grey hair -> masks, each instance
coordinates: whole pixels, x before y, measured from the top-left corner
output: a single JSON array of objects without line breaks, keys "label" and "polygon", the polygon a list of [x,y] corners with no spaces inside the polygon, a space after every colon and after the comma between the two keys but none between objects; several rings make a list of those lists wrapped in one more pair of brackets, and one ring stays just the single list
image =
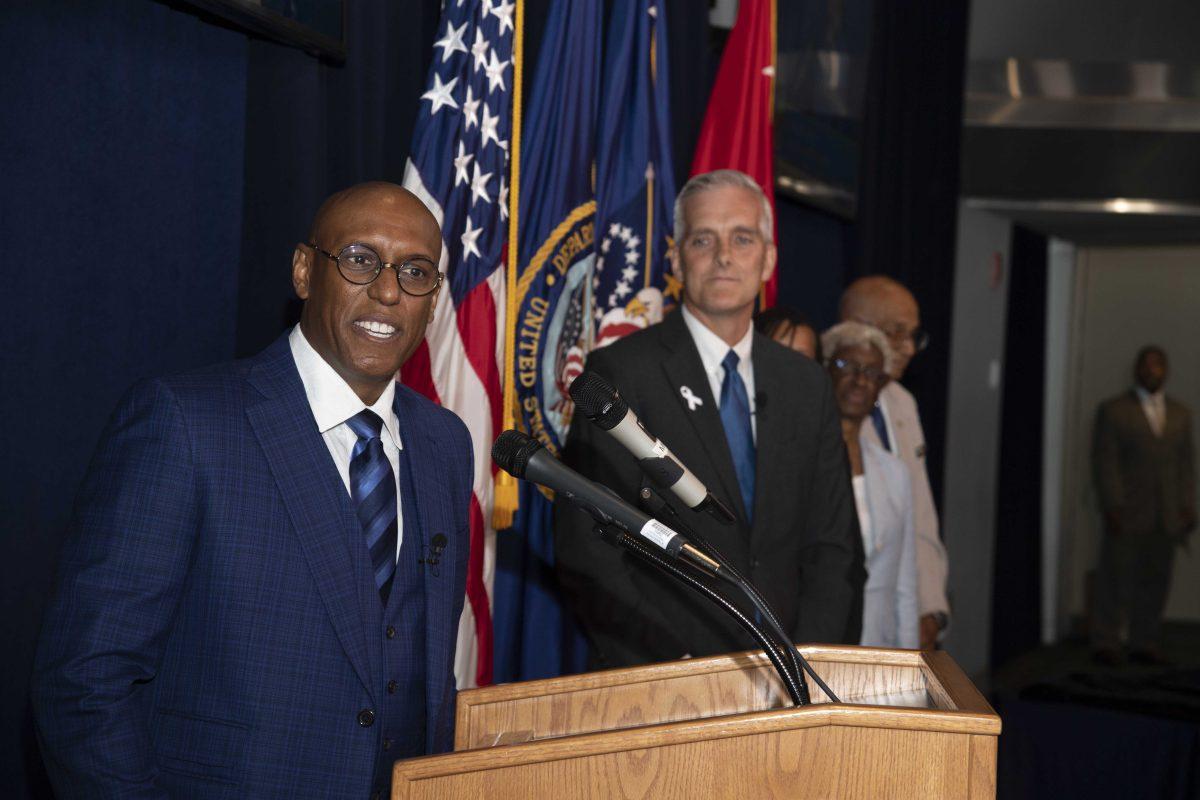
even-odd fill
[{"label": "grey hair", "polygon": [[871,346],[879,351],[883,359],[883,370],[891,374],[895,355],[886,335],[877,328],[857,321],[845,321],[832,326],[821,335],[821,348],[827,359],[831,359],[838,350],[844,347]]},{"label": "grey hair", "polygon": [[712,189],[724,186],[740,187],[751,191],[758,197],[761,206],[759,218],[760,231],[765,243],[773,244],[773,215],[771,205],[760,185],[746,173],[732,169],[721,169],[699,174],[687,181],[678,194],[674,204],[674,237],[676,242],[680,241],[686,233],[684,203],[690,197]]}]

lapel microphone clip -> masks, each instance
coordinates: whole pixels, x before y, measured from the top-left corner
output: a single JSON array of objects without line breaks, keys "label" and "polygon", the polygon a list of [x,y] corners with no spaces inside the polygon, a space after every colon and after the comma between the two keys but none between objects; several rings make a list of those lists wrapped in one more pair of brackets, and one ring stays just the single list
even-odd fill
[{"label": "lapel microphone clip", "polygon": [[419,559],[418,563],[429,566],[432,575],[436,577],[440,575],[437,567],[440,562],[440,558],[447,545],[448,541],[445,535],[438,533],[433,536],[429,544],[424,547],[425,554],[423,558]]}]

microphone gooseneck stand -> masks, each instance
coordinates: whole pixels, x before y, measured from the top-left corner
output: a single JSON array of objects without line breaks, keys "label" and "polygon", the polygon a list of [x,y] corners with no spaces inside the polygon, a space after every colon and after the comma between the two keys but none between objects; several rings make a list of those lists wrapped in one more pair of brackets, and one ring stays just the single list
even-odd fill
[{"label": "microphone gooseneck stand", "polygon": [[643,501],[657,500],[657,507],[647,502],[643,504],[653,517],[665,510],[672,517],[672,524],[688,537],[692,545],[721,565],[717,575],[737,587],[768,624],[777,638],[782,649],[786,651],[804,694],[805,703],[809,702],[808,688],[803,673],[807,673],[826,695],[830,702],[838,703],[839,699],[800,653],[788,635],[770,606],[754,584],[740,574],[720,552],[717,548],[696,532],[685,522],[671,503],[649,487],[643,487],[641,494]]},{"label": "microphone gooseneck stand", "polygon": [[[545,453],[540,441],[511,429],[501,434],[493,445],[492,456],[496,464],[515,477],[546,485],[593,517],[595,530],[609,543],[618,543],[636,556],[656,566],[710,599],[724,610],[760,644],[778,672],[793,701],[799,706],[810,702],[807,683],[799,664],[804,662],[762,595],[719,555],[707,542],[695,547],[685,537],[622,500],[612,489],[584,478]],[[750,602],[759,621],[752,621],[745,612],[704,580],[703,575],[714,576],[734,585]],[[806,669],[832,699],[837,700],[805,662]],[[644,496],[656,498],[678,518],[677,512],[648,490]],[[769,623],[771,634],[758,624],[762,619]],[[662,549],[662,554],[649,547],[644,539]],[[685,570],[676,561],[688,563],[691,570]]]},{"label": "microphone gooseneck stand", "polygon": [[807,688],[802,682],[798,684],[792,672],[784,662],[782,650],[752,621],[725,596],[681,568],[677,564],[653,551],[636,538],[628,534],[616,526],[597,522],[594,528],[605,540],[616,543],[643,560],[656,566],[709,599],[721,608],[749,633],[765,652],[782,681],[793,703],[798,706],[810,704]]}]

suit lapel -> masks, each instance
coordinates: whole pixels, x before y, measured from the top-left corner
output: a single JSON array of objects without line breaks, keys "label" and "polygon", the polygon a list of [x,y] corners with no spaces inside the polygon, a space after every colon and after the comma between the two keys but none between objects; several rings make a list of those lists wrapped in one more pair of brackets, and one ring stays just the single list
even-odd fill
[{"label": "suit lapel", "polygon": [[[668,354],[662,363],[668,391],[694,429],[697,438],[703,446],[724,491],[724,495],[745,521],[747,517],[735,469],[716,402],[712,395],[708,378],[681,311],[675,310],[661,324],[661,341]],[[691,409],[681,390],[687,386],[695,396],[701,399],[702,403]]]},{"label": "suit lapel", "polygon": [[1178,405],[1169,396],[1164,398],[1164,410],[1163,439],[1169,441],[1173,441],[1178,438],[1178,433],[1181,427],[1183,416]]},{"label": "suit lapel", "polygon": [[355,556],[348,544],[350,533],[361,531],[327,448],[316,426],[285,335],[264,352],[247,379],[263,396],[260,402],[248,405],[247,417],[267,460],[335,630],[351,664],[370,694],[375,695],[371,673]]},{"label": "suit lapel", "polygon": [[432,434],[420,424],[422,411],[408,389],[398,385],[394,405],[401,431],[403,445],[407,452],[417,509],[405,509],[404,536],[420,536],[420,546],[416,549],[423,557],[433,536],[443,534],[448,543],[440,558],[440,567],[436,576],[428,569],[423,575],[425,607],[426,698],[430,725],[436,724],[432,712],[441,701],[451,668],[447,643],[457,640],[457,620],[451,618],[454,605],[453,589],[455,584],[452,567],[456,556],[454,548],[463,544],[457,541],[450,511],[452,499],[443,480],[449,471],[442,465],[447,457]]},{"label": "suit lapel", "polygon": [[784,441],[786,426],[785,392],[781,376],[783,372],[765,338],[755,333],[752,354],[755,386],[756,466],[755,504],[754,514],[755,528],[761,522],[765,523],[770,515],[774,498],[772,489],[779,482],[764,479],[771,475],[772,466],[781,463],[784,449],[795,445],[793,441]]}]

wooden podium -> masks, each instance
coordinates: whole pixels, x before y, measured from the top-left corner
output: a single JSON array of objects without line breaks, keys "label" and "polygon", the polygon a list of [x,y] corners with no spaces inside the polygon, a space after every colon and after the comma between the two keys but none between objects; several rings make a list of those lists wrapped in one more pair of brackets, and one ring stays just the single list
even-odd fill
[{"label": "wooden podium", "polygon": [[458,695],[455,753],[395,762],[393,800],[584,798],[739,798],[994,798],[999,717],[947,654],[842,646],[808,646],[799,649],[842,702],[834,705],[810,679],[811,706],[792,708],[782,685],[762,652],[709,657],[465,691]]}]

